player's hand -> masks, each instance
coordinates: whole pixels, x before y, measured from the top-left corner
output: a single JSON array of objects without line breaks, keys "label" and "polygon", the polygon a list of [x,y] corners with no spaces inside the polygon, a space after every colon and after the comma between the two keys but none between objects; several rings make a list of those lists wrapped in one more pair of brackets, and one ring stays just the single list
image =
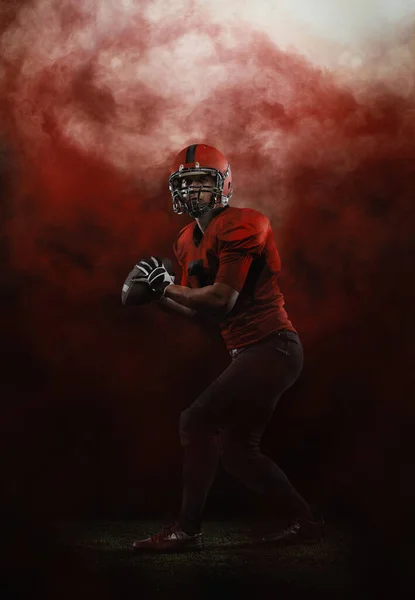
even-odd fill
[{"label": "player's hand", "polygon": [[143,273],[142,269],[138,267],[139,263],[134,266],[134,267],[130,274],[130,283],[137,283],[135,282],[146,283],[148,286],[148,276]]},{"label": "player's hand", "polygon": [[165,296],[165,291],[169,285],[174,284],[174,276],[170,275],[164,266],[161,259],[152,256],[150,259],[142,259],[136,266],[139,271],[141,271],[151,288],[161,296]]}]

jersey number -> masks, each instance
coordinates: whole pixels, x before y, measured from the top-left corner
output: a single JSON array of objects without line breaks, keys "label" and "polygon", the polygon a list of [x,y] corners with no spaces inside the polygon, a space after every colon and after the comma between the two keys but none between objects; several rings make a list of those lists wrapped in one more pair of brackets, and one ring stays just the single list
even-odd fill
[{"label": "jersey number", "polygon": [[188,277],[196,277],[199,287],[204,287],[208,285],[212,285],[214,283],[215,277],[204,269],[203,263],[203,259],[198,259],[200,260],[195,260],[190,262],[188,268]]}]

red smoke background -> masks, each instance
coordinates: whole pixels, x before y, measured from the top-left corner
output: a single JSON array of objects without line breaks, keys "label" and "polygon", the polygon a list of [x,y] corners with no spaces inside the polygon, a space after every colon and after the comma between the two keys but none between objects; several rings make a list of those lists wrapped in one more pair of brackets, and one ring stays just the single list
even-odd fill
[{"label": "red smoke background", "polygon": [[[407,521],[414,498],[412,471],[414,409],[412,343],[414,335],[413,196],[415,185],[415,112],[412,29],[407,25],[379,43],[364,68],[356,80],[340,79],[293,52],[283,52],[264,34],[235,22],[233,44],[228,44],[220,26],[209,22],[191,1],[179,20],[167,14],[155,23],[123,2],[110,18],[99,20],[99,5],[70,3],[6,2],[1,10],[0,115],[1,153],[2,313],[2,412],[6,503],[46,516],[142,515],[176,510],[180,495],[181,448],[177,432],[178,415],[226,365],[229,359],[218,334],[153,307],[127,308],[120,301],[122,283],[135,262],[143,255],[173,256],[172,241],[189,219],[173,214],[167,184],[172,157],[189,143],[206,142],[223,150],[231,163],[235,190],[232,205],[256,207],[271,219],[283,267],[281,282],[289,315],[304,341],[305,365],[301,378],[282,399],[264,439],[264,450],[272,455],[315,506],[358,513],[366,522],[392,530]],[[209,506],[220,511],[243,501],[243,491],[219,476]],[[405,69],[382,70],[396,46],[407,51]],[[199,56],[191,32],[195,32],[210,50]]]}]

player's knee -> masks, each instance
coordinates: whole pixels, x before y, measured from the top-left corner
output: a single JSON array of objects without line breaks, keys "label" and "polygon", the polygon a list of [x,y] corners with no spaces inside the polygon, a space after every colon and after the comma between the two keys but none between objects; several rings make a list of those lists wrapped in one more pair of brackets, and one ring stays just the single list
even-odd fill
[{"label": "player's knee", "polygon": [[179,433],[182,447],[188,445],[196,434],[198,429],[198,422],[199,418],[197,412],[190,407],[181,412],[179,423]]},{"label": "player's knee", "polygon": [[208,420],[202,409],[191,406],[181,412],[179,423],[179,432],[182,446],[185,446],[192,442],[192,440],[196,440],[204,436],[210,436],[212,433]]},{"label": "player's knee", "polygon": [[224,467],[231,472],[238,468],[240,465],[248,460],[253,459],[259,454],[259,448],[257,444],[249,440],[237,440],[230,438],[223,438],[221,444],[221,457]]}]

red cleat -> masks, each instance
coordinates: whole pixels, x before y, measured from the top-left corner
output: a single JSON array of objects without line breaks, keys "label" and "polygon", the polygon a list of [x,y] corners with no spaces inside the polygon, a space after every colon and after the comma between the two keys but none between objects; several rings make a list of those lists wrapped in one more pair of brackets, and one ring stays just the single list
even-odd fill
[{"label": "red cleat", "polygon": [[132,544],[135,551],[148,552],[158,552],[162,553],[171,552],[198,551],[203,549],[203,533],[198,533],[194,535],[189,535],[182,531],[178,523],[164,527],[161,532],[154,535],[148,538],[136,541]]}]

